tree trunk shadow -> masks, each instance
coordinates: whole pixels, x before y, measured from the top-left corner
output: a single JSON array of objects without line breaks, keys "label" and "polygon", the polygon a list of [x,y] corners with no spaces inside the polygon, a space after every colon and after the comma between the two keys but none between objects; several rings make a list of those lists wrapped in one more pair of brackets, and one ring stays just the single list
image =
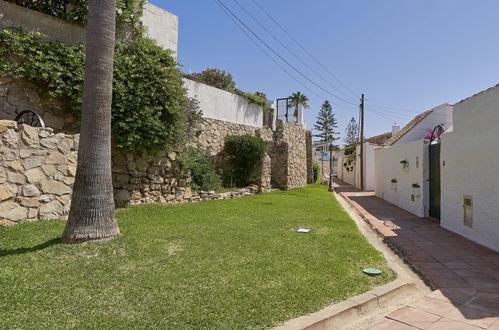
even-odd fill
[{"label": "tree trunk shadow", "polygon": [[61,244],[60,239],[58,238],[54,238],[38,245],[32,247],[28,247],[9,250],[6,250],[0,249],[0,257],[12,255],[17,255],[24,254],[41,250],[57,244]]}]

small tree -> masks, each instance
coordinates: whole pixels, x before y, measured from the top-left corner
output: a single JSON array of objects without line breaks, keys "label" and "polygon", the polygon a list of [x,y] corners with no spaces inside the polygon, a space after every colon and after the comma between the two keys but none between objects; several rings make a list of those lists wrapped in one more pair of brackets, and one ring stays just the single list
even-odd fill
[{"label": "small tree", "polygon": [[326,100],[323,104],[318,114],[316,123],[314,125],[314,129],[319,132],[315,136],[320,138],[320,142],[324,142],[329,143],[329,149],[328,147],[330,158],[329,163],[330,169],[329,186],[329,190],[332,191],[333,189],[333,184],[332,180],[333,176],[333,159],[332,155],[333,151],[338,147],[333,145],[334,141],[340,139],[334,136],[339,133],[335,132],[335,128],[337,128],[337,120],[335,119],[331,104]]},{"label": "small tree", "polygon": [[356,121],[354,117],[352,117],[346,129],[344,141],[347,145],[354,144],[352,143],[358,142],[359,138],[359,126]]},{"label": "small tree", "polygon": [[226,155],[230,157],[229,161],[232,166],[235,177],[234,180],[237,186],[247,186],[250,182],[256,171],[260,162],[263,158],[267,150],[267,143],[261,138],[252,136],[247,134],[248,135],[230,136],[225,137],[224,151]]}]

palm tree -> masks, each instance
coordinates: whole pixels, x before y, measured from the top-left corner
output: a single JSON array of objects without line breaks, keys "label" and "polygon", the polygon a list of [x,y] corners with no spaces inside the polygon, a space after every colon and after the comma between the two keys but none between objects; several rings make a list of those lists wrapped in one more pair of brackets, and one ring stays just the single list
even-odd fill
[{"label": "palm tree", "polygon": [[291,100],[290,107],[295,107],[294,116],[295,117],[299,116],[298,115],[298,111],[299,105],[302,105],[304,109],[305,108],[309,108],[308,102],[309,100],[307,96],[303,94],[299,91],[296,92],[291,94],[289,97]]},{"label": "palm tree", "polygon": [[83,96],[83,109],[81,119],[81,131],[79,147],[77,169],[68,221],[61,240],[65,243],[78,243],[86,241],[99,241],[111,239],[120,233],[115,217],[115,207],[114,203],[111,167],[111,111],[112,95],[113,61],[115,41],[115,22],[116,0],[88,0],[88,21],[86,29],[86,47],[85,76]]}]

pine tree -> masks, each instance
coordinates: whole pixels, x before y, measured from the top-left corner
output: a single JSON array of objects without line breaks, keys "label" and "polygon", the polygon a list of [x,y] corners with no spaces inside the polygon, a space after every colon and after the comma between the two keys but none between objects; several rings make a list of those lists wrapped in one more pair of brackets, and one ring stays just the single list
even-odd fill
[{"label": "pine tree", "polygon": [[346,129],[344,141],[347,145],[354,144],[352,143],[358,142],[359,138],[359,127],[354,117],[352,117]]},{"label": "pine tree", "polygon": [[316,123],[314,124],[314,128],[318,133],[314,136],[319,138],[319,142],[327,142],[334,143],[334,141],[340,139],[334,136],[338,134],[334,129],[338,127],[337,124],[338,124],[333,112],[331,104],[326,100],[323,104],[318,114]]}]

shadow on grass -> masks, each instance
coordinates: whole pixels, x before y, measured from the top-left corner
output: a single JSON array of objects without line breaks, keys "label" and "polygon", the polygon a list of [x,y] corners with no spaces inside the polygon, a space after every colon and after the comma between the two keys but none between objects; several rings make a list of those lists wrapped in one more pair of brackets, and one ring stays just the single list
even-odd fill
[{"label": "shadow on grass", "polygon": [[16,255],[25,254],[27,253],[39,251],[54,245],[61,244],[60,239],[61,238],[54,238],[38,245],[31,247],[21,248],[10,250],[6,250],[0,249],[0,257],[12,255]]}]

